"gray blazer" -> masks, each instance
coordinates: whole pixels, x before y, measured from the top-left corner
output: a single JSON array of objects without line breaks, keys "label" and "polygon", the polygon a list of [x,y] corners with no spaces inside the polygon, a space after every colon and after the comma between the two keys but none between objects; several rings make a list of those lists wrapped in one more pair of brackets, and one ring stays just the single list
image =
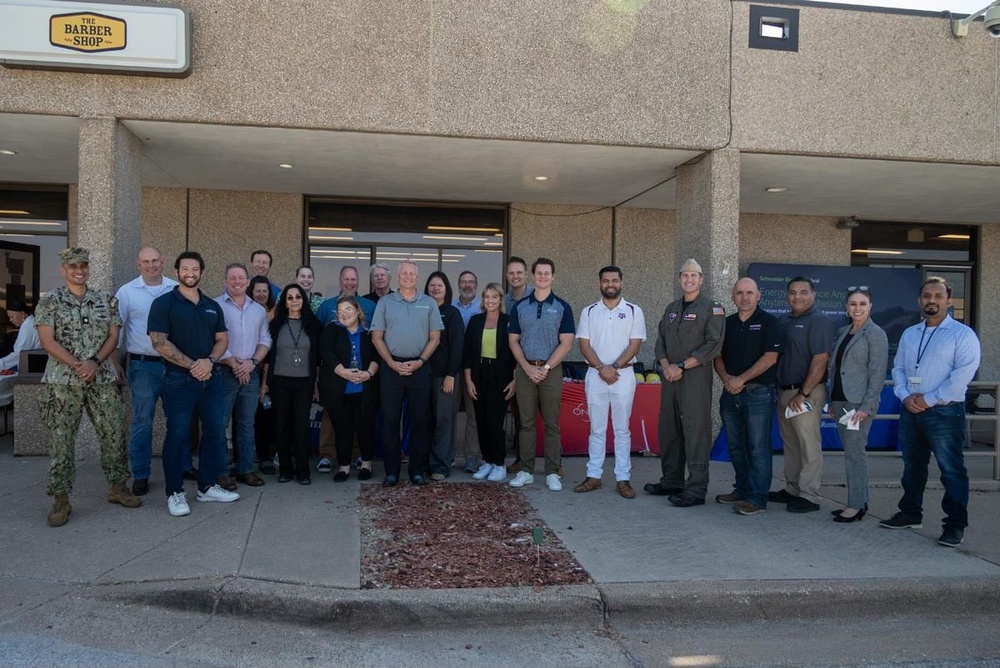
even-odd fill
[{"label": "gray blazer", "polygon": [[850,329],[850,324],[838,330],[829,360],[828,375],[832,393],[834,374],[839,373],[845,397],[849,402],[858,404],[858,409],[873,415],[877,413],[881,393],[886,377],[888,358],[888,339],[884,331],[869,318],[848,344],[841,362],[840,368],[836,369],[836,357],[837,351]]}]

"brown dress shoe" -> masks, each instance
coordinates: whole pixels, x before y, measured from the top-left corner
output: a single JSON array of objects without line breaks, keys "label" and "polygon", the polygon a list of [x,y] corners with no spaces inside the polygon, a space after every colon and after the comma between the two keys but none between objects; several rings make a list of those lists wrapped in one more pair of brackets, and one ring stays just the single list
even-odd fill
[{"label": "brown dress shoe", "polygon": [[56,527],[61,526],[67,523],[71,511],[71,507],[68,495],[55,495],[53,507],[48,517],[48,523],[50,527]]},{"label": "brown dress shoe", "polygon": [[715,497],[716,502],[722,504],[726,504],[730,505],[735,504],[743,500],[741,497],[734,493],[728,493],[726,494],[722,494]]},{"label": "brown dress shoe", "polygon": [[236,477],[236,481],[247,485],[253,487],[263,486],[266,482],[258,476],[255,472],[252,471],[245,474],[238,474]]},{"label": "brown dress shoe", "polygon": [[597,489],[601,487],[603,483],[602,483],[601,479],[597,478],[588,477],[581,483],[574,487],[574,492],[581,493],[589,492]]},{"label": "brown dress shoe", "polygon": [[142,500],[133,494],[124,483],[117,483],[112,485],[109,489],[107,497],[108,502],[118,504],[128,508],[138,507],[142,504]]},{"label": "brown dress shoe", "polygon": [[636,494],[629,481],[618,481],[616,486],[618,492],[623,498],[630,499],[635,499]]},{"label": "brown dress shoe", "polygon": [[228,491],[236,491],[238,488],[236,481],[231,477],[227,475],[223,475],[218,477],[217,484],[224,489]]}]

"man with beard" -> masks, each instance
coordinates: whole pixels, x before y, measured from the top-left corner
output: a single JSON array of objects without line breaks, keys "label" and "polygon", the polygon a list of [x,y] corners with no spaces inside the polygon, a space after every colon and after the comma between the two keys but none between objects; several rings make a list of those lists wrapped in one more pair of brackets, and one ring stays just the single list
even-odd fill
[{"label": "man with beard", "polygon": [[981,354],[980,343],[973,330],[952,318],[947,312],[952,303],[952,288],[943,277],[927,277],[921,287],[918,303],[924,316],[923,322],[905,329],[899,343],[892,372],[895,394],[903,403],[904,410],[900,414],[898,440],[901,445],[904,467],[902,478],[903,495],[898,504],[899,513],[879,523],[881,527],[891,529],[922,528],[922,496],[927,482],[930,453],[934,454],[940,470],[944,493],[941,505],[945,515],[939,545],[955,548],[962,544],[968,521],[969,480],[964,463],[966,391],[979,366]]},{"label": "man with beard", "polygon": [[620,267],[610,265],[599,270],[599,285],[603,299],[583,309],[577,332],[581,352],[590,366],[584,379],[590,422],[590,430],[586,479],[573,490],[582,494],[602,487],[601,479],[606,452],[606,437],[609,407],[614,432],[615,476],[618,494],[627,499],[635,499],[635,493],[630,484],[631,465],[630,461],[631,443],[629,423],[635,392],[636,382],[632,367],[642,342],[646,339],[644,315],[640,307],[622,299],[623,276]]},{"label": "man with beard", "polygon": [[238,493],[227,491],[217,484],[218,478],[226,474],[224,425],[225,417],[225,390],[222,367],[216,364],[227,350],[228,340],[224,314],[218,303],[202,293],[198,286],[204,270],[204,262],[199,252],[185,251],[176,258],[175,269],[179,285],[154,300],[150,309],[147,331],[154,347],[166,363],[163,404],[167,427],[162,455],[168,510],[172,516],[179,517],[190,513],[183,485],[183,451],[188,447],[193,411],[197,409],[201,424],[197,501],[202,502],[233,502],[240,498]]},{"label": "man with beard", "polygon": [[[659,326],[655,354],[663,376],[658,433],[661,461],[661,478],[659,482],[644,485],[644,492],[655,495],[667,495],[669,503],[684,508],[704,504],[709,480],[709,459],[712,443],[711,436],[712,362],[721,352],[725,330],[725,312],[721,305],[700,294],[705,279],[701,267],[693,258],[682,263],[678,277],[683,297],[667,305]],[[688,474],[685,482],[685,467]]]}]

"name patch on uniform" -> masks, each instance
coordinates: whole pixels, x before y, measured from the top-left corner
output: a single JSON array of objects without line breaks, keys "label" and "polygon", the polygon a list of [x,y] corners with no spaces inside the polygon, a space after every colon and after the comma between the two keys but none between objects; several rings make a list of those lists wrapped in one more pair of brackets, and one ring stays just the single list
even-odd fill
[{"label": "name patch on uniform", "polygon": [[762,329],[762,325],[760,324],[752,324],[748,327],[749,331],[758,331]]},{"label": "name patch on uniform", "polygon": [[724,316],[725,312],[724,308],[720,307],[716,306],[718,307],[713,307],[713,315],[718,316]]},{"label": "name patch on uniform", "polygon": [[684,315],[683,319],[686,321],[692,321],[696,320],[697,316],[697,314],[693,313],[689,313]]}]

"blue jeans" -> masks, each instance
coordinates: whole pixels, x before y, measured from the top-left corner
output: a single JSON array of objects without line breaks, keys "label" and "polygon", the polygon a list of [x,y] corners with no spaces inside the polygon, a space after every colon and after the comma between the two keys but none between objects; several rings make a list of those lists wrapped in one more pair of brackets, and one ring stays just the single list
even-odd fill
[{"label": "blue jeans", "polygon": [[233,448],[237,461],[237,474],[244,475],[253,471],[253,464],[256,452],[255,437],[255,418],[259,398],[260,374],[256,369],[252,371],[248,383],[244,385],[239,382],[230,370],[222,369],[222,377],[225,394],[223,410],[224,414],[224,434],[228,432],[235,406],[236,412],[236,432],[234,436]]},{"label": "blue jeans", "polygon": [[151,472],[152,442],[152,426],[155,415],[156,402],[162,397],[164,382],[164,366],[162,362],[154,362],[135,360],[129,360],[127,368],[127,378],[131,395],[132,418],[130,431],[129,454],[133,479],[149,479]]},{"label": "blue jeans", "polygon": [[897,506],[902,513],[913,520],[922,520],[922,507],[923,495],[928,477],[928,464],[932,451],[940,469],[944,493],[941,505],[945,515],[942,525],[964,529],[968,524],[969,482],[963,452],[965,441],[965,405],[959,402],[949,405],[935,406],[917,414],[903,410],[900,416],[898,438],[901,445],[904,467],[902,478],[903,495]]},{"label": "blue jeans", "polygon": [[745,389],[737,395],[723,393],[720,402],[720,412],[726,432],[730,457],[735,473],[734,493],[743,499],[762,508],[766,508],[772,476],[771,428],[774,404],[773,390],[770,386],[756,385]]},{"label": "blue jeans", "polygon": [[203,490],[214,485],[219,477],[228,473],[225,460],[226,441],[224,435],[224,391],[222,371],[216,367],[208,381],[197,381],[187,371],[168,368],[164,376],[163,406],[166,419],[167,431],[162,454],[166,496],[183,491],[184,454],[190,452],[190,430],[193,412],[197,408],[201,426],[201,441],[199,447],[199,472],[198,489]]}]

